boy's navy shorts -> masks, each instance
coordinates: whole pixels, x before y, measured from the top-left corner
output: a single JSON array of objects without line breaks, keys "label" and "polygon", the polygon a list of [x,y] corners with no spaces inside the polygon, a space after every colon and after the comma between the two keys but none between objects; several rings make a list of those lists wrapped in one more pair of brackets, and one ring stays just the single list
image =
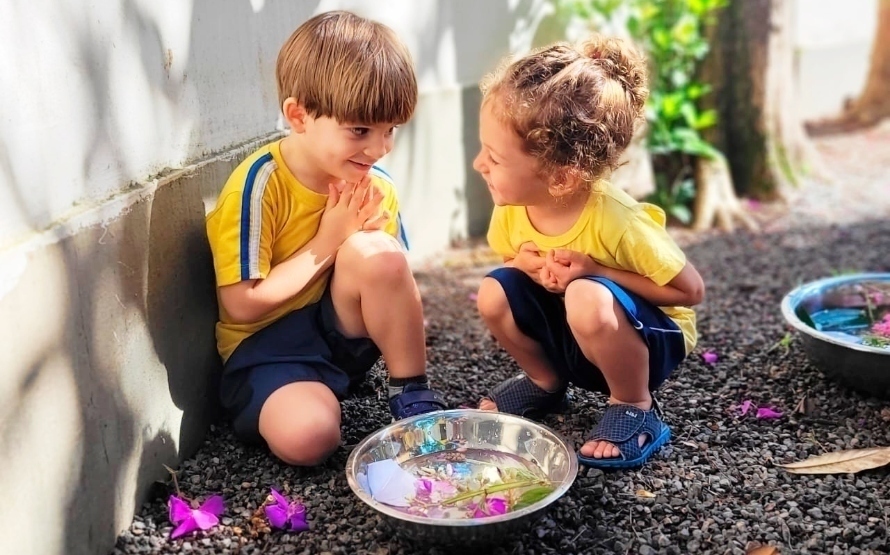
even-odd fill
[{"label": "boy's navy shorts", "polygon": [[[608,394],[609,389],[601,371],[584,356],[568,325],[563,295],[550,292],[535,282],[524,272],[515,268],[503,267],[493,271],[487,275],[498,281],[505,292],[515,321],[520,331],[540,344],[549,360],[563,381],[568,381],[581,388]],[[686,356],[684,336],[676,323],[657,307],[639,296],[604,278],[590,276],[585,278],[599,283],[607,287],[621,306],[632,325],[636,328],[649,350],[649,389],[654,392]]]},{"label": "boy's navy shorts", "polygon": [[324,383],[341,401],[347,396],[350,388],[362,381],[381,355],[377,347],[369,338],[349,339],[337,331],[333,303],[328,289],[320,301],[297,310],[253,334],[241,342],[224,365],[220,387],[221,405],[232,422],[235,434],[244,441],[259,443],[263,442],[258,429],[260,410],[271,394],[280,387],[296,382],[313,381]]}]

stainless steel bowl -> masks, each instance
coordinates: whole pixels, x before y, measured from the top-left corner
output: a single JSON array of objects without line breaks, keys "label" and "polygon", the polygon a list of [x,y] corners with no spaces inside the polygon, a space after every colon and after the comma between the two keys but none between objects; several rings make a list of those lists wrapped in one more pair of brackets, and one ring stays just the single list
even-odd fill
[{"label": "stainless steel bowl", "polygon": [[824,307],[826,295],[840,286],[866,281],[890,282],[890,273],[862,273],[828,278],[804,284],[789,292],[782,300],[781,309],[785,320],[800,332],[805,351],[809,359],[827,376],[838,380],[848,386],[863,393],[879,397],[890,398],[890,351],[882,348],[853,343],[828,333],[820,331],[802,320],[800,310],[814,311]]},{"label": "stainless steel bowl", "polygon": [[[355,447],[347,460],[346,473],[349,486],[358,498],[378,512],[397,535],[410,541],[420,542],[428,546],[474,546],[506,541],[527,528],[570,488],[578,472],[577,456],[571,446],[555,432],[540,424],[518,416],[468,409],[459,409],[431,413],[398,421],[372,434]],[[408,514],[374,499],[359,476],[367,474],[366,468],[371,463],[392,458],[403,465],[414,458],[441,451],[455,451],[459,449],[479,449],[511,454],[533,462],[553,484],[554,490],[538,502],[513,512],[476,519],[444,519]]]}]

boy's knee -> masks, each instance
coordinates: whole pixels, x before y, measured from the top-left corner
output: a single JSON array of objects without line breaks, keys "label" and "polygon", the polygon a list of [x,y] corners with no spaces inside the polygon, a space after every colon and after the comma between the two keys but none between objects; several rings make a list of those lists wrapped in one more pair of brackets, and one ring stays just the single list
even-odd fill
[{"label": "boy's knee", "polygon": [[498,281],[492,278],[488,277],[483,279],[477,295],[477,309],[484,321],[495,321],[501,319],[510,313],[510,307],[504,290]]},{"label": "boy's knee", "polygon": [[381,231],[353,234],[343,245],[338,253],[335,268],[353,275],[360,276],[362,283],[388,284],[404,282],[411,273],[407,258],[397,241],[391,236]]},{"label": "boy's knee", "polygon": [[285,463],[296,466],[314,466],[324,463],[336,450],[340,444],[340,423],[333,418],[318,417],[308,421],[304,420],[293,425],[266,439],[271,451]]}]

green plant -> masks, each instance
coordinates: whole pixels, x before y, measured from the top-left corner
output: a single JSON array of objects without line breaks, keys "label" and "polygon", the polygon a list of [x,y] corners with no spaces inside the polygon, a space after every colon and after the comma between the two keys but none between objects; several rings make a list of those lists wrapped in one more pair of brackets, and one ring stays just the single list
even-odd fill
[{"label": "green plant", "polygon": [[716,157],[722,154],[702,137],[701,132],[717,123],[717,113],[713,110],[702,110],[699,106],[702,98],[710,92],[710,86],[697,80],[696,72],[699,62],[707,55],[709,48],[705,32],[718,10],[727,4],[728,0],[560,0],[559,8],[589,22],[592,27],[624,26],[634,41],[646,52],[650,62],[650,97],[647,104],[648,144],[656,174],[656,191],[648,200],[657,204],[683,223],[691,221],[690,203],[696,194],[692,170],[695,157]]}]

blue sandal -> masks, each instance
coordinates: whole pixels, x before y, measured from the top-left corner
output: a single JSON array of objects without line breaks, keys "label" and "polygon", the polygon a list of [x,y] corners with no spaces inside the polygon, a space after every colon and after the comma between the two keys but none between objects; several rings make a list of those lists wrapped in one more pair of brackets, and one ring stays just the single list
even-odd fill
[{"label": "blue sandal", "polygon": [[402,392],[389,399],[389,406],[392,416],[396,420],[427,413],[447,409],[447,406],[441,397],[438,392],[430,389],[426,384],[414,383],[410,383],[404,386]]},{"label": "blue sandal", "polygon": [[496,403],[497,411],[534,419],[541,418],[549,413],[564,411],[567,403],[566,386],[554,392],[548,392],[538,386],[523,373],[502,382],[493,389],[484,397]]},{"label": "blue sandal", "polygon": [[[620,453],[620,457],[612,458],[598,458],[583,456],[578,452],[578,459],[581,464],[596,468],[629,468],[642,466],[656,450],[668,442],[671,436],[670,428],[664,423],[657,401],[653,397],[653,406],[651,410],[645,411],[633,405],[617,404],[608,406],[586,441],[599,440],[606,441],[616,446]],[[649,440],[640,448],[639,437],[644,434]]]}]

